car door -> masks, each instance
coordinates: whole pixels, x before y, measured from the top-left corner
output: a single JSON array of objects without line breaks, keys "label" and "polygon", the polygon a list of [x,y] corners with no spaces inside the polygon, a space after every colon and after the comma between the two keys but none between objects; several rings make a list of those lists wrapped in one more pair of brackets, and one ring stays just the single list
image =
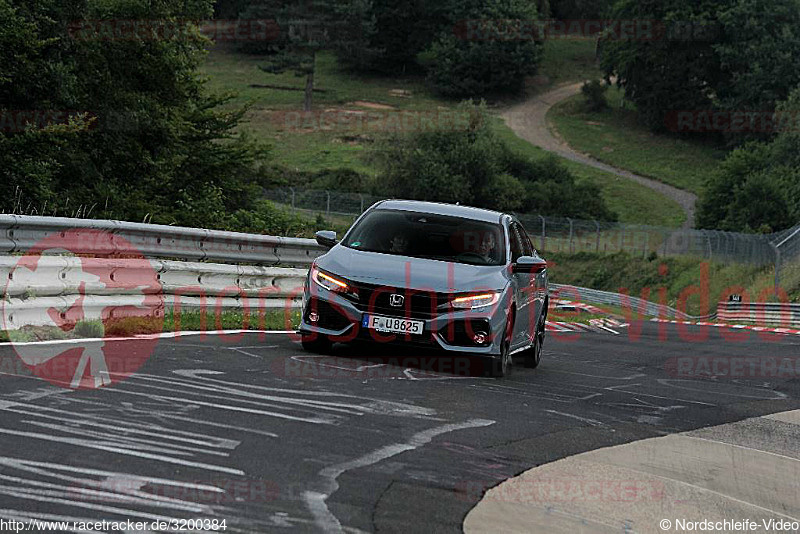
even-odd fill
[{"label": "car door", "polygon": [[[530,281],[530,297],[532,301],[530,305],[529,324],[531,335],[535,335],[535,328],[546,301],[547,295],[547,274],[546,269],[537,273],[532,273]],[[540,258],[523,226],[520,223],[519,228],[520,235],[523,242],[523,250],[525,255]]]},{"label": "car door", "polygon": [[[519,347],[527,345],[531,340],[530,330],[528,324],[531,319],[529,306],[530,300],[530,291],[531,275],[527,273],[512,273],[516,307],[516,315],[512,339],[512,350]],[[512,221],[509,226],[509,233],[512,265],[516,262],[519,257],[525,255],[523,240],[519,232],[519,225]]]}]

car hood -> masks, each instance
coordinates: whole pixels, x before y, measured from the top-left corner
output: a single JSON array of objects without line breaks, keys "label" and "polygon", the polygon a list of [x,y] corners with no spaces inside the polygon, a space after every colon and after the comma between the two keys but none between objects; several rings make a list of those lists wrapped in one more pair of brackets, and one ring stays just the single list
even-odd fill
[{"label": "car hood", "polygon": [[503,290],[508,282],[507,270],[505,266],[480,266],[354,250],[343,246],[338,245],[316,260],[318,267],[335,275],[357,282],[440,292],[464,292],[494,290]]}]

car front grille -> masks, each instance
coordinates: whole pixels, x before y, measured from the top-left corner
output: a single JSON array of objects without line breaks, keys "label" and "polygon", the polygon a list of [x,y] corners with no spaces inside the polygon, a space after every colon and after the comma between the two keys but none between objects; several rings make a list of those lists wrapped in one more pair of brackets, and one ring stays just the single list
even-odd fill
[{"label": "car front grille", "polygon": [[[427,291],[388,287],[357,282],[350,282],[358,291],[358,298],[352,296],[348,297],[360,311],[371,314],[418,319],[429,319],[438,315],[437,307],[448,302],[450,298],[450,294]],[[400,295],[404,298],[401,306],[392,306],[390,301],[391,295]]]}]

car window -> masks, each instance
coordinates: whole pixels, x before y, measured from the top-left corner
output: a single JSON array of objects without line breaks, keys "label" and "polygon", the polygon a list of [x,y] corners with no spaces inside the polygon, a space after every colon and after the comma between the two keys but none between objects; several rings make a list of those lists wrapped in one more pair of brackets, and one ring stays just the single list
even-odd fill
[{"label": "car window", "polygon": [[492,223],[457,217],[437,215],[420,212],[386,209],[375,209],[366,214],[346,235],[342,244],[349,248],[365,251],[477,265],[505,265],[503,229],[499,223]]},{"label": "car window", "polygon": [[523,255],[528,256],[532,256],[534,252],[531,242],[524,228],[520,224],[514,223],[515,228],[520,238],[522,249]]},{"label": "car window", "polygon": [[523,255],[523,250],[520,238],[515,224],[510,225],[511,234],[510,238],[511,246],[512,262],[516,262],[519,257]]}]

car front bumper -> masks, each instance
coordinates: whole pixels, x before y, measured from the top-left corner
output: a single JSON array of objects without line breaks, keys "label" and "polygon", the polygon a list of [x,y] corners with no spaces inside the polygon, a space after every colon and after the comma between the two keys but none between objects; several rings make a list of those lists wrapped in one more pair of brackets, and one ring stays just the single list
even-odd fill
[{"label": "car front bumper", "polygon": [[[442,349],[446,351],[470,354],[496,356],[500,354],[500,344],[506,327],[507,317],[505,298],[501,298],[497,304],[484,309],[443,311],[431,317],[405,316],[400,309],[396,315],[389,315],[380,312],[372,313],[368,310],[361,309],[350,300],[332,291],[324,290],[315,291],[313,295],[305,288],[299,331],[303,334],[315,334],[327,336],[335,342],[371,341],[377,343],[404,343]],[[362,327],[362,320],[365,314],[405,318],[424,322],[423,333],[418,335],[384,333]],[[479,345],[472,341],[472,334],[479,331],[484,331],[488,334],[486,343]],[[309,320],[309,311],[317,311],[320,318],[315,324]]]}]

